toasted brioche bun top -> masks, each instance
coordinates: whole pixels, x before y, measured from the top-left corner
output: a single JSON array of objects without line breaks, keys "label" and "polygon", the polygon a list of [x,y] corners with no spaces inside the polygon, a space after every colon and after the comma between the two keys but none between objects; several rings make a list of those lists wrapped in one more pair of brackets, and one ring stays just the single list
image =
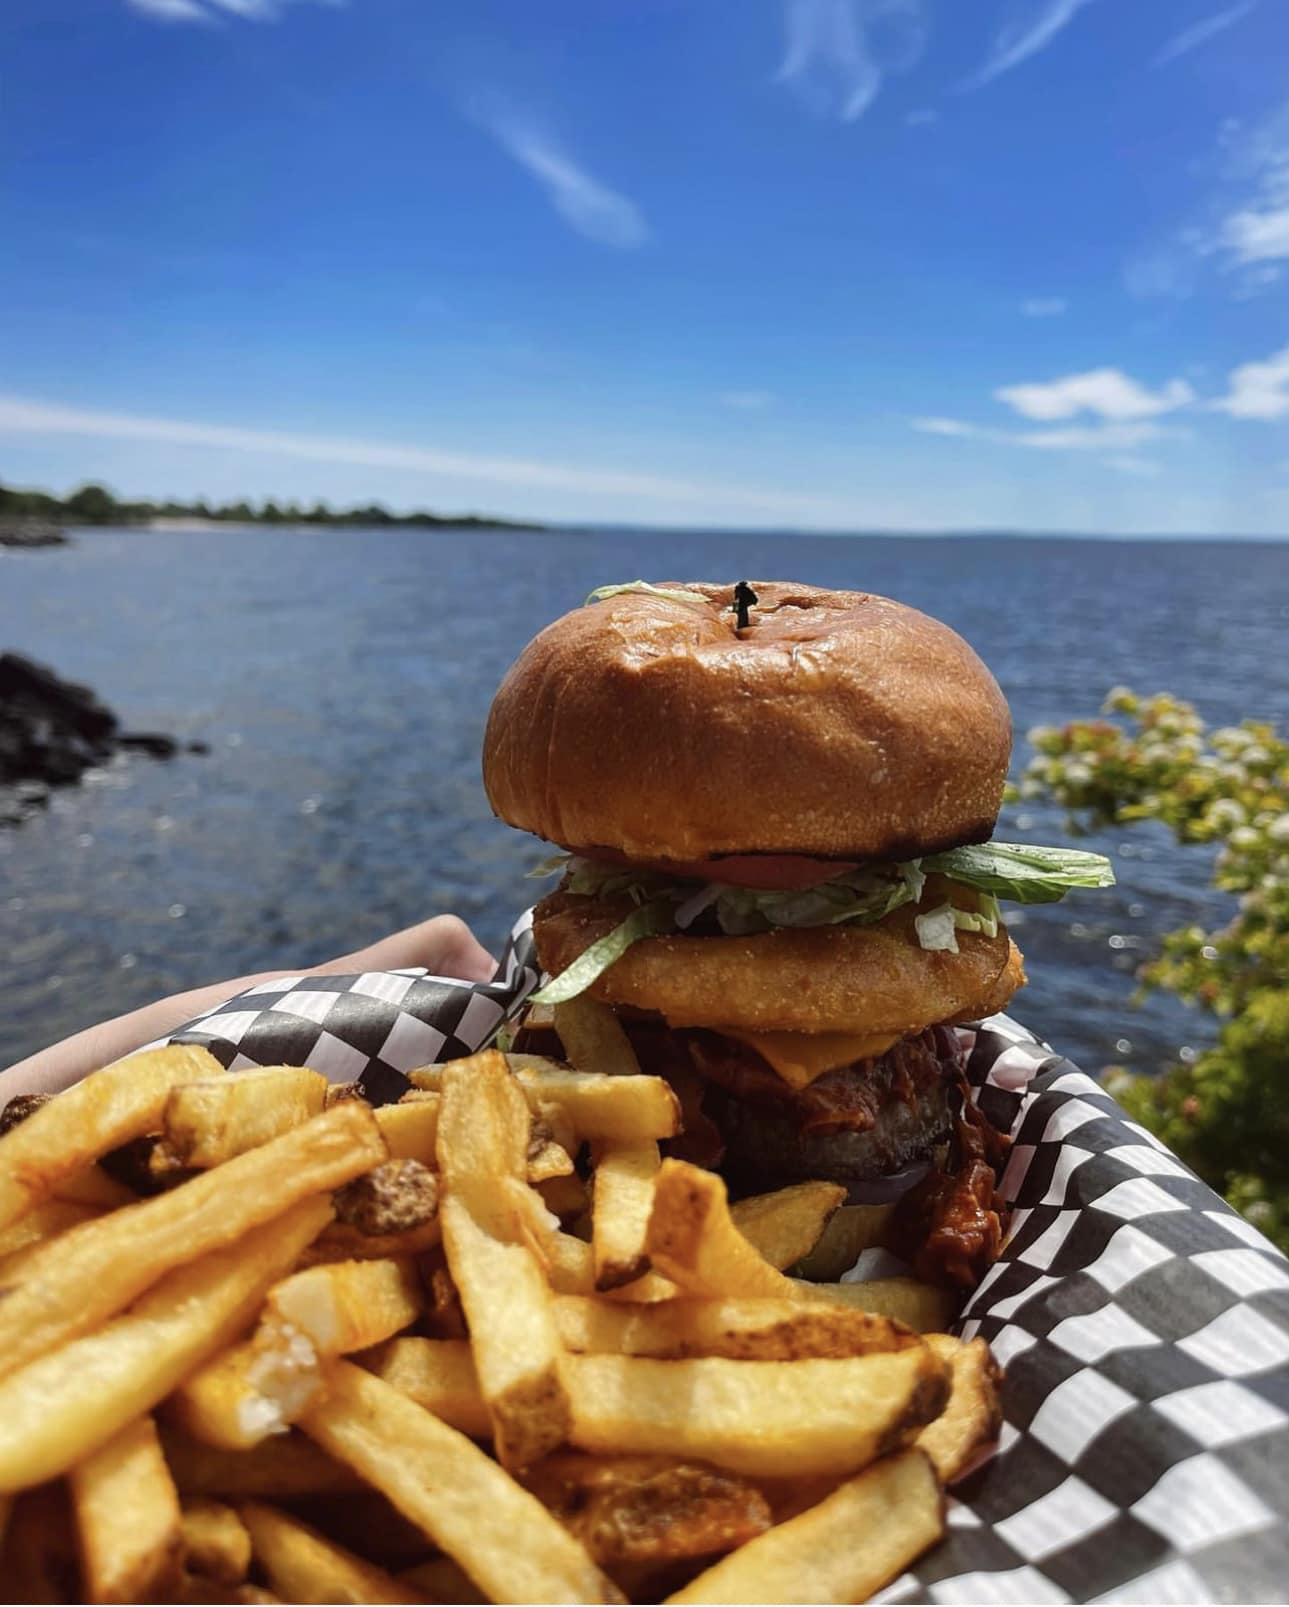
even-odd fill
[{"label": "toasted brioche bun top", "polygon": [[777,582],[751,582],[758,598],[746,629],[737,629],[732,586],[668,583],[706,599],[697,603],[632,591],[576,609],[540,632],[508,672],[491,707],[483,748],[483,781],[494,812],[512,825],[580,853],[605,849],[638,860],[695,861],[730,853],[796,854],[845,859],[903,859],[990,837],[998,812],[1012,743],[1009,710],[996,682],[968,644],[944,624],[888,598]]}]

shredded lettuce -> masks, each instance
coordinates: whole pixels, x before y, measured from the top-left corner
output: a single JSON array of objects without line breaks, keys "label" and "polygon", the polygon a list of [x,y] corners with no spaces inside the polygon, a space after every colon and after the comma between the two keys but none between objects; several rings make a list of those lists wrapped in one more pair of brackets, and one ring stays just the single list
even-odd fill
[{"label": "shredded lettuce", "polygon": [[998,904],[996,898],[987,894],[981,897],[986,906],[978,911],[969,911],[946,902],[915,917],[914,923],[920,947],[928,951],[944,951],[958,953],[957,931],[981,932],[992,938],[998,935]]},{"label": "shredded lettuce", "polygon": [[1104,856],[1080,850],[990,842],[958,848],[922,859],[923,870],[937,872],[966,885],[1021,904],[1052,902],[1061,898],[1072,887],[1099,888],[1114,885],[1115,877],[1109,860]]},{"label": "shredded lettuce", "polygon": [[602,586],[592,591],[585,600],[584,607],[626,593],[639,593],[689,604],[707,606],[710,600],[702,594],[678,588],[659,588],[641,579],[626,583]]},{"label": "shredded lettuce", "polygon": [[634,943],[646,937],[675,930],[672,910],[663,902],[639,906],[614,929],[591,944],[574,962],[531,997],[533,1002],[543,1004],[563,1003],[579,995],[622,956]]}]

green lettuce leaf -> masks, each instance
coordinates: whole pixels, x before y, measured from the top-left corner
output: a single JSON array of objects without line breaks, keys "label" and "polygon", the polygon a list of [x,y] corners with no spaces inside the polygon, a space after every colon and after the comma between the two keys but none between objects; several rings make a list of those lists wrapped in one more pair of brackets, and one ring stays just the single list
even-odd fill
[{"label": "green lettuce leaf", "polygon": [[921,862],[924,872],[937,872],[966,885],[1024,905],[1057,901],[1071,888],[1098,888],[1114,885],[1115,879],[1110,861],[1104,856],[1081,850],[992,842],[958,848],[926,857]]},{"label": "green lettuce leaf", "polygon": [[532,996],[532,1003],[547,1004],[566,1002],[582,993],[635,943],[649,936],[674,930],[674,913],[669,904],[661,901],[638,907],[613,930],[595,941],[569,966]]},{"label": "green lettuce leaf", "polygon": [[702,594],[678,588],[660,588],[642,580],[636,580],[628,583],[602,586],[592,591],[585,600],[584,607],[625,593],[640,593],[679,602],[704,606],[708,605],[709,599]]}]

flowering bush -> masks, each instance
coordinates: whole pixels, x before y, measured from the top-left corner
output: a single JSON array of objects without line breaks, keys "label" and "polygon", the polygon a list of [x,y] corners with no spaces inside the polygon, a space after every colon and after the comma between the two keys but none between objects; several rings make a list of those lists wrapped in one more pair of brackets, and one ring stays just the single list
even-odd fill
[{"label": "flowering bush", "polygon": [[1037,752],[1021,779],[1021,796],[1051,798],[1068,809],[1075,824],[1162,821],[1182,843],[1218,844],[1213,884],[1239,899],[1234,919],[1217,931],[1191,925],[1166,935],[1159,957],[1141,971],[1143,988],[1164,988],[1221,1020],[1217,1046],[1155,1078],[1112,1067],[1104,1076],[1109,1091],[1275,1242],[1289,1252],[1289,746],[1269,725],[1252,722],[1208,731],[1193,707],[1165,693],[1145,698],[1119,687],[1108,696],[1102,713],[1123,716],[1035,729],[1029,737]]}]

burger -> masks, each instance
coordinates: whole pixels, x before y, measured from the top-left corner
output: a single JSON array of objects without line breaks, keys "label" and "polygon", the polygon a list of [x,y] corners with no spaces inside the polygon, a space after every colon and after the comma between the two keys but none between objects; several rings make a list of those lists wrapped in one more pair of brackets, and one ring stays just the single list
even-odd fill
[{"label": "burger", "polygon": [[966,1096],[964,1035],[954,1029],[1002,1010],[1025,980],[1021,955],[1000,917],[1000,900],[1040,903],[1113,880],[1107,861],[1090,853],[992,842],[1011,752],[1010,712],[996,681],[968,644],[944,624],[885,597],[773,581],[726,585],[635,582],[602,588],[527,645],[499,688],[486,726],[484,784],[497,816],[561,849],[542,869],[562,880],[534,909],[533,938],[547,981],[535,1002],[558,1007],[586,993],[614,1010],[644,1070],[669,1079],[685,1113],[678,1153],[723,1172],[735,1196],[821,1177],[844,1185],[851,1204],[899,1200],[892,1237],[926,1277],[974,1284],[1003,1234],[996,1180],[1006,1143]]}]

